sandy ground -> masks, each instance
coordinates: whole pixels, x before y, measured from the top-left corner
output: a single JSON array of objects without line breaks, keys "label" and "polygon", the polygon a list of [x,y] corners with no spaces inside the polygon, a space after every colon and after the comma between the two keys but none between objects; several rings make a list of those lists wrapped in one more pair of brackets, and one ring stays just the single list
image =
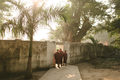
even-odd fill
[{"label": "sandy ground", "polygon": [[106,69],[96,69],[90,64],[86,62],[87,63],[81,63],[77,64],[78,66],[83,80],[120,80],[120,70]]}]

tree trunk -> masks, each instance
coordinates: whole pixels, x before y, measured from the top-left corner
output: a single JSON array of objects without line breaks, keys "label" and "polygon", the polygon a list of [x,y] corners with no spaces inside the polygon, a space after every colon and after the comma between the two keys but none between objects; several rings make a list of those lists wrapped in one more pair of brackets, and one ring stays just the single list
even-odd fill
[{"label": "tree trunk", "polygon": [[87,31],[92,27],[91,22],[90,24],[89,19],[86,19],[83,24],[81,29],[79,31],[78,35],[77,35],[72,39],[74,39],[73,42],[81,42],[82,38],[86,35]]},{"label": "tree trunk", "polygon": [[32,28],[30,32],[30,36],[29,49],[29,53],[27,66],[26,74],[25,78],[32,78],[32,51],[33,39],[33,30]]}]

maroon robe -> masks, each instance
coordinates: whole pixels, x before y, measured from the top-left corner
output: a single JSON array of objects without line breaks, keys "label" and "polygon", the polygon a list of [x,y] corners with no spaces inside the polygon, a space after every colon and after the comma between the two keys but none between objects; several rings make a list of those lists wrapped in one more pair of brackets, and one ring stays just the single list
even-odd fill
[{"label": "maroon robe", "polygon": [[62,61],[62,54],[58,52],[57,51],[54,55],[55,59],[55,63],[58,64],[63,64],[61,63]]},{"label": "maroon robe", "polygon": [[64,61],[62,62],[67,63],[67,53],[65,53],[67,52],[63,53],[63,59]]}]

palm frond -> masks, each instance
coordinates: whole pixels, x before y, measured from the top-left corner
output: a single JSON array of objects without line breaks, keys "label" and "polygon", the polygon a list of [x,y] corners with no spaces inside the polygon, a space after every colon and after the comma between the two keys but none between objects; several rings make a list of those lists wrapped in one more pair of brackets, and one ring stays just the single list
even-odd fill
[{"label": "palm frond", "polygon": [[89,37],[88,37],[92,42],[94,44],[98,44],[99,41],[94,39],[95,38],[91,36]]}]

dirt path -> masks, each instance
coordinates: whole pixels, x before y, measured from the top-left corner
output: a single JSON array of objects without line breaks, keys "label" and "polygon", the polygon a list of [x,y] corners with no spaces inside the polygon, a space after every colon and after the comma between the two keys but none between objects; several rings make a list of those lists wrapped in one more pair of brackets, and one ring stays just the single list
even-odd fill
[{"label": "dirt path", "polygon": [[87,63],[81,63],[77,64],[81,73],[81,75],[83,79],[84,80],[120,80],[120,71],[111,69],[95,69],[91,64]]}]

